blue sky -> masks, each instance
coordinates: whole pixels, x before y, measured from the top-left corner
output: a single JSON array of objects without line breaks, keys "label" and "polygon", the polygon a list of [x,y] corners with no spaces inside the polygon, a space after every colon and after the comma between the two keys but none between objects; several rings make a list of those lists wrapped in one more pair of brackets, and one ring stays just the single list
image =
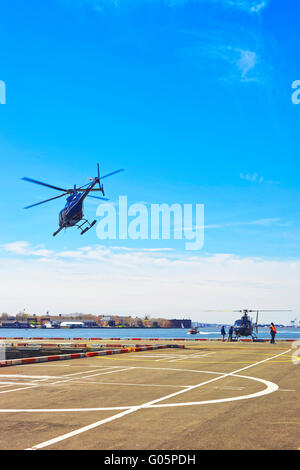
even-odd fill
[{"label": "blue sky", "polygon": [[[295,282],[300,273],[299,246],[299,145],[300,107],[292,103],[292,82],[300,78],[297,17],[300,8],[295,1],[287,7],[277,0],[53,0],[48,2],[15,0],[1,7],[0,32],[0,79],[6,83],[6,105],[0,105],[1,186],[4,195],[1,199],[2,228],[1,232],[2,310],[14,313],[25,307],[32,311],[79,311],[164,314],[210,320],[203,312],[206,308],[292,308],[294,317],[300,309]],[[67,187],[86,183],[95,173],[98,160],[104,173],[120,168],[127,170],[105,182],[106,193],[115,204],[119,195],[127,195],[129,202],[205,204],[205,241],[203,250],[187,254],[181,241],[101,241],[92,229],[82,238],[74,228],[53,238],[63,199],[25,211],[23,206],[57,195],[54,191],[23,182],[19,178],[27,176]],[[95,218],[98,203],[91,200],[84,206],[88,219]],[[49,289],[62,289],[56,300],[49,296]],[[82,293],[70,295],[70,285]],[[110,292],[120,293],[112,304]],[[111,274],[109,280],[104,275],[103,268]],[[213,320],[231,320],[221,315]],[[26,289],[21,286],[26,275]],[[9,295],[9,286],[16,294]]]}]

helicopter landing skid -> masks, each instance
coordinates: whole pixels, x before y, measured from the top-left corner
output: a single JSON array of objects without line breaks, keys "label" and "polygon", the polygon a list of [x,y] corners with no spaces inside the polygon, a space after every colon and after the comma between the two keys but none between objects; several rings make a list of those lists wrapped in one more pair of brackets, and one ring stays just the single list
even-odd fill
[{"label": "helicopter landing skid", "polygon": [[[83,235],[85,233],[96,224],[96,220],[95,220],[91,223],[89,223],[89,221],[85,219],[84,218],[84,222],[80,225],[77,225],[77,229],[78,227],[81,231],[81,235]],[[86,224],[89,224],[87,225],[89,226],[84,229],[81,228]]]},{"label": "helicopter landing skid", "polygon": [[60,227],[57,231],[53,233],[53,236],[56,236],[63,228],[64,227]]},{"label": "helicopter landing skid", "polygon": [[[232,342],[237,342],[241,340],[243,338],[240,336],[236,336],[238,335],[232,337]],[[252,341],[255,342],[259,342],[258,337],[254,334],[252,334],[251,337]]]}]

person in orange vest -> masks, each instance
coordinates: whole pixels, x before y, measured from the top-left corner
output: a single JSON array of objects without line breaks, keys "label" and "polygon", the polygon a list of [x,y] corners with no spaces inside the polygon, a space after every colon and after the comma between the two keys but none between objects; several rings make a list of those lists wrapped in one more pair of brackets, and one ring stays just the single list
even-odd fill
[{"label": "person in orange vest", "polygon": [[271,338],[270,342],[271,344],[275,344],[275,336],[277,332],[277,331],[273,322],[271,322],[270,327],[270,332]]}]

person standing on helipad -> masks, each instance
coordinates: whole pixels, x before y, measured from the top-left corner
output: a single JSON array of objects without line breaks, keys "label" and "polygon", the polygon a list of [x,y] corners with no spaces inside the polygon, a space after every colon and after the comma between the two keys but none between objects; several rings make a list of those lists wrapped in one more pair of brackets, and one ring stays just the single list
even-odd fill
[{"label": "person standing on helipad", "polygon": [[270,332],[271,338],[270,342],[271,344],[275,344],[275,336],[277,332],[277,331],[273,322],[271,322],[270,327]]},{"label": "person standing on helipad", "polygon": [[228,342],[231,342],[232,340],[233,330],[234,332],[233,326],[230,326],[228,336]]},{"label": "person standing on helipad", "polygon": [[221,327],[221,330],[222,340],[225,341],[225,337],[226,333],[224,325]]}]

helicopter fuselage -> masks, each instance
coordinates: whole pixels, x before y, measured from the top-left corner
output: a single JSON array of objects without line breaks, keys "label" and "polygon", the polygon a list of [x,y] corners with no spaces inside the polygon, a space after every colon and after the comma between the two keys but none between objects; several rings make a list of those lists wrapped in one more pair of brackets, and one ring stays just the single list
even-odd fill
[{"label": "helicopter fuselage", "polygon": [[242,336],[252,336],[253,334],[253,325],[250,319],[247,315],[244,315],[238,320],[234,323],[234,331],[235,335],[239,337]]},{"label": "helicopter fuselage", "polygon": [[88,186],[85,191],[80,193],[76,189],[75,185],[74,190],[71,195],[67,197],[67,201],[65,207],[60,211],[59,216],[59,229],[75,226],[83,217],[83,202],[95,185],[98,180],[94,179]]},{"label": "helicopter fuselage", "polygon": [[71,227],[77,224],[83,217],[83,200],[81,195],[77,193],[67,198],[67,202],[64,208],[60,211],[59,216],[59,227],[63,228],[66,227]]}]

